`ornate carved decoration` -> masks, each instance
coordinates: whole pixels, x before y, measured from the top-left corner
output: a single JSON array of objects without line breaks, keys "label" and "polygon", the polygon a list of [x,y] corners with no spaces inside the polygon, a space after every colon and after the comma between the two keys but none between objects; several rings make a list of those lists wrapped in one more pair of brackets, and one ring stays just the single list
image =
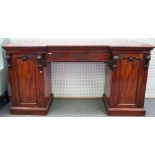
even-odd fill
[{"label": "ornate carved decoration", "polygon": [[35,58],[34,55],[27,55],[25,54],[20,56],[19,55],[18,59],[23,59],[21,60],[26,61],[30,59],[34,59]]},{"label": "ornate carved decoration", "polygon": [[108,67],[112,70],[118,69],[117,68],[117,62],[119,58],[119,57],[120,56],[116,55],[114,56],[113,56],[112,60],[108,61],[104,61],[105,65],[106,63]]},{"label": "ornate carved decoration", "polygon": [[43,67],[47,66],[46,65],[44,61],[44,54],[42,53],[40,54],[32,54],[34,55],[30,54],[32,55],[27,55],[25,54],[18,57],[18,59],[23,59],[21,60],[26,61],[30,59],[37,59],[38,65],[39,68],[41,73],[42,73],[43,69]]},{"label": "ornate carved decoration", "polygon": [[136,60],[140,60],[141,62],[141,58],[139,57],[132,56],[128,56],[128,57],[121,58],[120,60],[125,60],[126,58],[128,62],[132,62]]},{"label": "ornate carved decoration", "polygon": [[114,55],[112,59],[111,69],[113,70],[117,69],[117,61],[119,60],[119,56],[118,55]]},{"label": "ornate carved decoration", "polygon": [[108,67],[112,70],[118,69],[117,68],[117,62],[119,58],[119,57],[120,56],[116,55],[114,56],[113,56],[112,60],[106,61],[104,61],[105,65],[106,63]]},{"label": "ornate carved decoration", "polygon": [[8,54],[6,55],[7,65],[9,68],[12,67],[11,54]]},{"label": "ornate carved decoration", "polygon": [[150,54],[146,54],[144,57],[144,69],[146,69],[147,70],[149,66],[149,62],[151,59],[151,58]]},{"label": "ornate carved decoration", "polygon": [[29,56],[25,55],[21,55],[23,56],[19,56],[18,59],[23,59],[21,60],[25,61],[29,59]]},{"label": "ornate carved decoration", "polygon": [[132,62],[136,60],[140,60],[141,62],[141,58],[140,57],[130,56],[126,57],[122,55],[123,56],[119,55],[114,55],[111,61],[107,62],[104,63],[107,63],[111,70],[116,70],[117,68],[117,62],[120,60],[127,60],[128,62]]},{"label": "ornate carved decoration", "polygon": [[40,72],[42,72],[44,67],[46,66],[45,62],[44,61],[44,54],[38,54],[37,53],[36,58],[38,62],[38,66],[40,70]]}]

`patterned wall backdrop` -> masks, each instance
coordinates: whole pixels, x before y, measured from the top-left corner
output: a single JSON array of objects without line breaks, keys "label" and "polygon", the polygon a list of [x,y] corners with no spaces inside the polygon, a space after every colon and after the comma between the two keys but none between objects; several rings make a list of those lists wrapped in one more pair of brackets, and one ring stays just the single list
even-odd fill
[{"label": "patterned wall backdrop", "polygon": [[[52,91],[56,97],[100,97],[103,95],[104,91],[104,81],[105,75],[104,64],[100,62],[82,62],[84,63],[78,62],[73,63],[69,62],[53,62],[51,63],[52,73]],[[40,44],[65,45],[101,45],[112,44],[117,45],[117,44],[121,45],[128,44],[138,44],[138,42],[148,43],[151,44],[155,45],[155,38],[143,39],[99,39],[97,40],[89,39],[84,40],[78,39],[67,40],[65,39],[18,39],[11,38],[10,41],[13,44],[25,44],[30,43],[33,45]],[[151,51],[152,58],[150,64],[147,85],[146,97],[149,98],[155,98],[155,49]]]}]

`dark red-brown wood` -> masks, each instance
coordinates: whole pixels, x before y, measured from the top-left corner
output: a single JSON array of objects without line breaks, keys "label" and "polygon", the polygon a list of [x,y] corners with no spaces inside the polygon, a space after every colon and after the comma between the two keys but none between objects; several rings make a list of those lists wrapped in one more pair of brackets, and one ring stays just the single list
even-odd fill
[{"label": "dark red-brown wood", "polygon": [[[21,48],[20,48],[16,50],[9,47],[8,51],[11,53],[7,53],[8,61],[10,63],[9,68],[9,76],[11,91],[12,104],[11,111],[12,114],[35,114],[46,115],[48,112],[53,96],[51,93],[51,88],[49,79],[51,77],[47,77],[47,73],[51,71],[51,65],[48,63],[41,67],[38,65],[42,65],[43,61],[43,60],[38,59],[38,53],[44,60],[44,48],[36,48],[35,46],[35,50],[32,48],[25,48],[28,50],[21,50]],[[52,74],[48,74],[48,76],[50,75]]]},{"label": "dark red-brown wood", "polygon": [[103,98],[105,102],[107,111],[109,115],[114,115],[139,116],[143,116],[145,115],[144,104],[145,93],[147,77],[148,68],[148,64],[150,59],[150,49],[140,48],[137,50],[130,48],[124,50],[124,48],[114,48],[110,51],[112,51],[112,59],[116,58],[110,71],[108,67],[106,67],[106,74],[105,72],[107,82],[105,86],[105,93],[103,97]]},{"label": "dark red-brown wood", "polygon": [[17,47],[13,46],[7,46],[3,47],[7,53],[7,59],[9,70],[9,77],[11,89],[11,95],[12,101],[11,114],[27,114],[46,115],[50,107],[53,96],[51,93],[50,75],[51,67],[50,62],[55,61],[72,62],[101,61],[106,63],[105,92],[103,96],[104,101],[108,114],[114,116],[145,116],[144,103],[145,93],[147,77],[148,68],[150,57],[150,51],[154,48],[151,46],[143,45],[138,47],[132,46],[125,47],[111,46],[21,46]]}]

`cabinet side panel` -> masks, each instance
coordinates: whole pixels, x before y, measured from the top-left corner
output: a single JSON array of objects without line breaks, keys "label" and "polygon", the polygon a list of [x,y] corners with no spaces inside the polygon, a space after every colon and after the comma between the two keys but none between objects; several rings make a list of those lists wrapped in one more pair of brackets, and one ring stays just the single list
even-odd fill
[{"label": "cabinet side panel", "polygon": [[16,76],[17,65],[15,65],[15,61],[16,59],[14,55],[11,55],[11,57],[12,67],[11,65],[8,69],[9,78],[10,88],[11,96],[12,104],[13,106],[17,106],[18,104],[18,90]]},{"label": "cabinet side panel", "polygon": [[104,93],[106,97],[108,103],[109,105],[110,94],[111,96],[110,92],[111,94],[111,69],[110,71],[109,67],[105,66],[105,80]]},{"label": "cabinet side panel", "polygon": [[147,78],[148,72],[148,68],[144,68],[144,63],[145,62],[141,63],[140,67],[139,78],[138,85],[137,98],[136,103],[137,101],[137,105],[139,108],[143,108],[144,107],[144,103],[146,88]]},{"label": "cabinet side panel", "polygon": [[48,63],[46,67],[44,69],[44,73],[45,87],[45,98],[49,98],[49,96],[50,96],[52,92],[51,83],[51,63]]}]

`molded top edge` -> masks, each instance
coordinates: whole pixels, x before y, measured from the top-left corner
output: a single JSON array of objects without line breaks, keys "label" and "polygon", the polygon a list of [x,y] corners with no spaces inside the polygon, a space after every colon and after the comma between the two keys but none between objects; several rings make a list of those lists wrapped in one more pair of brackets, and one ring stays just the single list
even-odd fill
[{"label": "molded top edge", "polygon": [[70,45],[72,46],[68,45],[55,45],[39,46],[10,46],[10,45],[8,46],[6,45],[2,47],[7,51],[36,51],[53,50],[106,50],[119,51],[117,50],[121,51],[130,50],[128,51],[133,50],[137,50],[135,51],[140,50],[151,50],[155,47],[151,45],[145,44],[146,45],[138,46],[116,46],[100,45],[101,46],[97,45]]}]

